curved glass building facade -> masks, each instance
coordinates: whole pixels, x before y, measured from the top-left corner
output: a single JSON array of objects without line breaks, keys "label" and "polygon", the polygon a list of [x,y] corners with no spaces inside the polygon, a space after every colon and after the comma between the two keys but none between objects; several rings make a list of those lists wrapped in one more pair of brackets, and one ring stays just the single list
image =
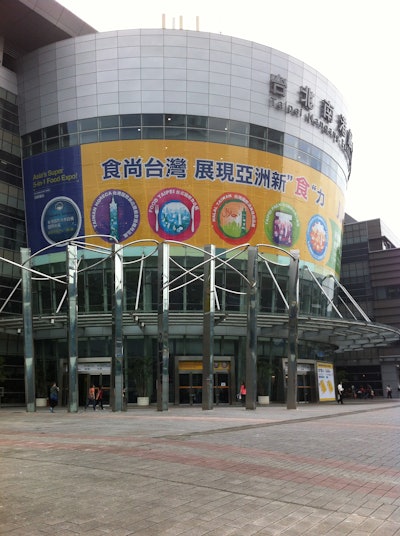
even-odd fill
[{"label": "curved glass building facade", "polygon": [[[333,352],[359,346],[370,327],[363,317],[352,334],[336,303],[339,282],[345,195],[351,169],[352,137],[343,97],[325,77],[299,60],[263,45],[231,37],[193,31],[159,29],[95,33],[51,43],[23,56],[18,69],[18,91],[28,249],[24,254],[33,269],[47,277],[32,276],[31,302],[37,391],[57,377],[66,405],[71,395],[71,340],[67,244],[77,246],[76,285],[76,344],[79,405],[84,403],[89,384],[104,385],[107,397],[122,382],[126,401],[135,402],[142,393],[159,402],[158,385],[167,382],[162,400],[177,404],[204,403],[204,375],[206,371],[213,386],[211,403],[234,403],[240,382],[248,378],[249,354],[257,360],[257,392],[278,401],[286,400],[293,290],[300,292],[295,309],[298,352],[297,395],[300,402],[334,399]],[[289,265],[294,257],[299,259],[299,271],[294,286]]]},{"label": "curved glass building facade", "polygon": [[63,41],[35,51],[23,60],[23,85],[20,89],[25,191],[29,247],[35,252],[53,243],[76,236],[91,235],[111,235],[95,240],[101,247],[114,239],[123,244],[139,239],[177,240],[201,247],[209,243],[224,248],[247,243],[256,244],[268,243],[285,248],[299,249],[301,258],[319,273],[339,275],[341,236],[346,185],[350,173],[352,142],[343,100],[332,84],[317,72],[294,58],[267,47],[234,38],[191,31],[157,30],[141,30],[96,34]]}]

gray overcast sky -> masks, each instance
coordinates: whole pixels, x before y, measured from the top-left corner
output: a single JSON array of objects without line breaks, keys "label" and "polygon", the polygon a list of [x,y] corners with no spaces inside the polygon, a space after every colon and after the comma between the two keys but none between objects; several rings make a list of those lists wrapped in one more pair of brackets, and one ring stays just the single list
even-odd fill
[{"label": "gray overcast sky", "polygon": [[392,0],[371,1],[341,0],[330,2],[323,0],[247,0],[243,3],[224,0],[202,0],[198,3],[187,0],[147,0],[143,2],[128,0],[114,0],[102,3],[97,0],[57,0],[63,5],[99,31],[133,28],[162,28],[162,14],[166,14],[166,27],[178,29],[181,16],[184,29],[196,30],[196,15],[199,19],[200,31],[213,32],[251,40],[280,50],[298,58],[316,69],[333,83],[343,95],[349,109],[348,124],[353,133],[354,148],[352,172],[348,188],[346,211],[357,220],[381,218],[400,239],[400,209],[399,205],[400,183],[396,162],[400,155],[399,133],[400,121],[399,70],[400,32],[398,28],[397,3]]}]

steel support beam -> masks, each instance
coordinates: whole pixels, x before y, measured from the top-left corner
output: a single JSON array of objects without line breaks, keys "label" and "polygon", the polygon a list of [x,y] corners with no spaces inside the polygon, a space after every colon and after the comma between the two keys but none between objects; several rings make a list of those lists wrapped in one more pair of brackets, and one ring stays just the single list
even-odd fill
[{"label": "steel support beam", "polygon": [[78,311],[77,288],[77,245],[67,245],[67,274],[68,296],[68,372],[69,376],[68,395],[68,411],[72,413],[77,413],[79,406],[78,377],[78,338],[77,333]]},{"label": "steel support beam", "polygon": [[29,248],[21,248],[21,264],[27,269],[22,269],[22,298],[23,320],[24,354],[25,384],[25,399],[27,412],[36,412],[35,378],[35,363],[33,333],[32,302],[32,275],[30,270],[31,266],[31,253]]},{"label": "steel support beam", "polygon": [[289,321],[288,322],[288,367],[287,390],[287,409],[297,409],[297,365],[298,343],[298,323],[299,301],[299,252],[293,249],[290,253],[290,259],[288,285]]},{"label": "steel support beam", "polygon": [[247,327],[246,350],[246,409],[252,410],[256,410],[257,386],[257,298],[257,289],[258,271],[257,267],[258,251],[256,247],[248,247],[248,258],[247,275],[248,283],[246,297],[247,295]]},{"label": "steel support beam", "polygon": [[213,382],[214,362],[214,336],[215,314],[215,245],[207,245],[205,248],[205,254],[203,296],[203,363],[202,398],[202,410],[209,410],[213,409],[214,386]]},{"label": "steel support beam", "polygon": [[161,243],[158,247],[158,275],[159,279],[158,292],[158,352],[157,375],[157,410],[160,411],[168,410],[169,398],[169,320],[168,316],[169,308],[169,244],[165,243]]},{"label": "steel support beam", "polygon": [[112,328],[112,342],[113,348],[111,368],[111,383],[112,387],[111,394],[112,410],[118,412],[126,410],[127,405],[124,402],[124,368],[123,328],[123,247],[119,244],[113,244],[112,248],[113,254],[113,264],[114,286]]}]

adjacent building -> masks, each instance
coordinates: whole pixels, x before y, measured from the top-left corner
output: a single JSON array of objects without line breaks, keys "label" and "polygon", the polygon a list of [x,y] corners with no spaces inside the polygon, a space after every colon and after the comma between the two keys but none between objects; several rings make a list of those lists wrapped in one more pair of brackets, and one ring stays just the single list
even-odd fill
[{"label": "adjacent building", "polygon": [[[346,288],[374,323],[385,324],[400,328],[400,241],[380,219],[359,222],[346,215],[343,237],[341,281]],[[398,344],[387,346],[382,342],[376,341],[371,347],[338,355],[335,360],[336,368],[343,376],[347,390],[353,385],[358,389],[370,385],[378,396],[386,396],[386,386],[390,384],[393,397],[399,398],[400,377],[399,373],[400,363],[400,348]]]}]

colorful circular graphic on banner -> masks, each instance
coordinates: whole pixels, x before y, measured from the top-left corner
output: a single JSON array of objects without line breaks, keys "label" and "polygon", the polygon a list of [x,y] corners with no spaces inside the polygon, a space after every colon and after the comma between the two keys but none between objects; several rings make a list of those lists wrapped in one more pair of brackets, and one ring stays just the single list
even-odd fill
[{"label": "colorful circular graphic on banner", "polygon": [[327,225],[325,221],[322,217],[318,215],[314,215],[310,220],[308,225],[307,232],[307,246],[312,256],[317,260],[321,260],[325,257],[328,245],[328,229]]},{"label": "colorful circular graphic on banner", "polygon": [[[139,225],[140,219],[140,212],[137,203],[127,192],[119,190],[106,190],[99,195],[93,203],[90,212],[92,225],[95,232],[100,235],[110,235],[110,238],[104,237],[104,240],[110,242],[123,242],[135,233]],[[111,237],[114,237],[114,241]]]},{"label": "colorful circular graphic on banner", "polygon": [[153,198],[148,207],[148,218],[151,228],[161,237],[167,239],[188,240],[196,231],[200,222],[200,211],[198,203],[195,199],[189,192],[175,188],[169,188],[161,191]]},{"label": "colorful circular graphic on banner", "polygon": [[82,220],[82,216],[78,205],[71,199],[67,197],[61,196],[53,199],[47,203],[42,213],[41,220],[41,228],[44,238],[51,244],[53,244],[76,237],[80,231]]},{"label": "colorful circular graphic on banner", "polygon": [[230,244],[239,244],[247,242],[253,235],[256,229],[257,221],[255,210],[248,198],[243,195],[231,192],[228,192],[219,197],[213,205],[211,213],[213,227],[216,234]]},{"label": "colorful circular graphic on banner", "polygon": [[271,244],[285,248],[286,247],[292,247],[298,241],[300,233],[300,221],[296,212],[289,204],[281,202],[276,204],[269,209],[265,217],[264,226],[265,233]]}]

